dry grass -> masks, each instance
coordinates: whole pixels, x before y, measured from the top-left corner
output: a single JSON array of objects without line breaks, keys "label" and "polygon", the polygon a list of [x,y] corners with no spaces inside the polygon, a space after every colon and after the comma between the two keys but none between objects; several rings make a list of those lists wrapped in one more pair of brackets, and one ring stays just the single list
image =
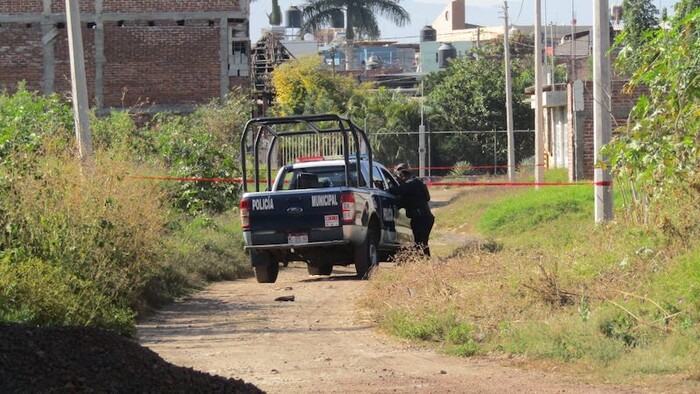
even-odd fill
[{"label": "dry grass", "polygon": [[[571,371],[564,363],[586,371],[586,379],[646,384],[654,380],[667,382],[675,376],[697,381],[697,362],[688,362],[688,357],[697,361],[699,330],[697,307],[698,248],[689,248],[689,242],[673,242],[673,235],[638,226],[622,215],[614,223],[597,224],[580,214],[555,216],[542,224],[520,226],[517,232],[507,231],[494,241],[481,240],[475,235],[458,237],[452,232],[475,227],[485,208],[500,201],[514,190],[474,190],[465,193],[450,205],[435,211],[441,225],[431,238],[431,250],[439,242],[441,246],[430,260],[411,254],[399,255],[396,267],[380,268],[371,278],[369,294],[364,302],[382,328],[395,335],[411,339],[416,331],[440,346],[448,342],[445,333],[457,324],[468,324],[478,353],[497,352],[525,355],[530,360],[550,360],[543,362],[553,368]],[[539,194],[537,198],[559,198],[551,194]],[[531,203],[527,207],[536,215],[537,205]],[[459,239],[471,241],[467,244],[458,244]],[[451,232],[447,238],[441,231]]]}]

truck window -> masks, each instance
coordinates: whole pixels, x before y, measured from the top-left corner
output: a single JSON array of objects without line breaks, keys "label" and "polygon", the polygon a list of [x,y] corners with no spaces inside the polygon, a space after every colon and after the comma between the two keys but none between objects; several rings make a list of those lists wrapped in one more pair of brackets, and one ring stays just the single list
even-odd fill
[{"label": "truck window", "polygon": [[[287,169],[283,174],[279,184],[277,186],[277,190],[290,190],[312,188],[322,188],[344,186],[346,185],[344,167],[340,166],[331,166],[329,167],[310,167],[291,169]],[[356,171],[350,171],[350,185],[353,186],[357,185],[357,176]],[[365,185],[364,175],[360,181],[363,186]]]},{"label": "truck window", "polygon": [[319,182],[319,178],[317,174],[305,172],[301,172],[296,175],[296,188],[299,189],[317,188],[321,187],[321,182]]},{"label": "truck window", "polygon": [[398,185],[398,183],[397,182],[389,171],[383,168],[381,170],[384,177],[387,183],[387,189],[394,186]]},{"label": "truck window", "polygon": [[374,187],[383,190],[387,190],[388,188],[380,169],[378,166],[374,166],[373,175],[372,174],[373,179],[373,183],[372,181]]},{"label": "truck window", "polygon": [[296,184],[295,173],[292,171],[286,171],[281,181],[281,184],[278,185],[278,190],[290,190],[295,188]]}]

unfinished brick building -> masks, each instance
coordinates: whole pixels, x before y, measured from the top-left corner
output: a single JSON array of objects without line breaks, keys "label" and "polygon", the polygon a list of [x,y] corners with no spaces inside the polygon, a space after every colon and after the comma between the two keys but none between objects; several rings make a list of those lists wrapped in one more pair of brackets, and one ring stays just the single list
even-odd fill
[{"label": "unfinished brick building", "polygon": [[[155,112],[166,110],[189,111],[196,105],[218,98],[223,100],[234,86],[249,87],[249,0],[80,0],[81,22],[87,80],[91,106],[103,110],[111,108],[130,108],[137,106]],[[66,0],[3,0],[0,4],[0,90],[15,91],[19,81],[26,81],[27,89],[44,93],[70,93],[70,69],[65,8]]]}]

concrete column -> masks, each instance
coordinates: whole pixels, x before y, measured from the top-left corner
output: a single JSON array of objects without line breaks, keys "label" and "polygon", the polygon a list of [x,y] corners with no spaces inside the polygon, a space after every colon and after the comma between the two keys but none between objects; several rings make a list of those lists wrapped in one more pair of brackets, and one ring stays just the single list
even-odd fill
[{"label": "concrete column", "polygon": [[227,18],[221,18],[220,21],[220,100],[221,104],[224,104],[228,95],[230,89],[229,84],[228,55],[230,51],[231,42],[230,37],[231,34]]},{"label": "concrete column", "polygon": [[103,108],[104,102],[104,67],[106,60],[104,53],[104,41],[105,35],[104,28],[103,13],[104,11],[103,0],[95,0],[95,21],[96,25],[95,34],[95,78],[94,82],[95,96],[95,106],[97,111],[99,111]]},{"label": "concrete column", "polygon": [[43,0],[43,7],[41,24],[42,34],[42,70],[43,74],[42,83],[43,94],[48,95],[54,92],[55,74],[55,59],[54,44],[58,31],[50,17],[51,13],[51,4],[52,0]]}]

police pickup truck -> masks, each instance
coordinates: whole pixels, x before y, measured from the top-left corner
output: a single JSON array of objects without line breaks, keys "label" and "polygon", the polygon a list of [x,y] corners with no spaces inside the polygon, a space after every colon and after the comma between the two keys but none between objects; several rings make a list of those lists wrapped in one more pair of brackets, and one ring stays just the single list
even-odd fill
[{"label": "police pickup truck", "polygon": [[[310,275],[330,275],[334,267],[354,264],[358,278],[365,278],[371,269],[381,261],[386,261],[404,244],[413,240],[409,222],[399,204],[399,198],[385,191],[398,182],[384,165],[373,162],[369,142],[364,132],[347,118],[332,114],[251,119],[245,127],[241,142],[242,172],[246,175],[246,156],[254,155],[253,179],[243,176],[244,193],[240,202],[240,211],[245,247],[259,283],[274,283],[277,278],[280,264],[292,261],[305,261]],[[275,146],[279,139],[303,135],[321,136],[329,133],[339,134],[343,153],[340,158],[329,159],[319,155],[281,166],[273,180],[271,170]],[[262,182],[259,155],[267,151],[267,175]],[[265,190],[260,191],[262,184],[266,184]],[[247,191],[254,186],[255,191]]]}]

